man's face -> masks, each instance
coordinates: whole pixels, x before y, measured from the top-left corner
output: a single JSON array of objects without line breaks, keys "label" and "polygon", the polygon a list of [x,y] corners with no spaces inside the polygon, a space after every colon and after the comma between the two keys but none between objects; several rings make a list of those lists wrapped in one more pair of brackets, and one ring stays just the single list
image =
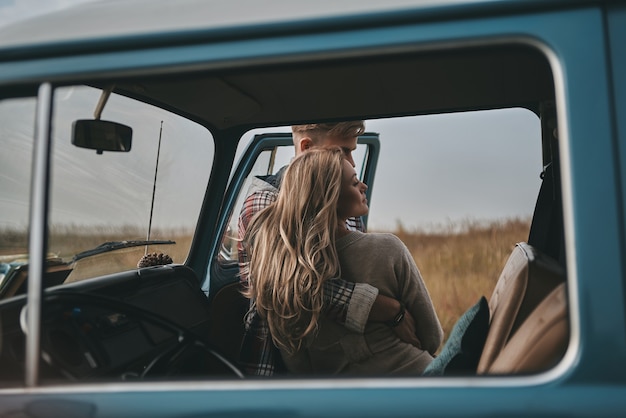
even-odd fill
[{"label": "man's face", "polygon": [[352,152],[356,149],[357,145],[357,137],[349,137],[329,136],[324,137],[319,145],[323,147],[332,146],[339,146],[342,150],[345,158],[354,168],[355,164],[353,159]]}]

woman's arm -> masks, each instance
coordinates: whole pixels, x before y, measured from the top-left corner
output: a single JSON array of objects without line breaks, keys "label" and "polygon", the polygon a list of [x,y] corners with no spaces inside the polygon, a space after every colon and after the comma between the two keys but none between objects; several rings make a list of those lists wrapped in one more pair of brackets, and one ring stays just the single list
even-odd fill
[{"label": "woman's arm", "polygon": [[412,255],[403,243],[398,238],[398,251],[401,255],[400,262],[401,266],[398,266],[398,281],[400,292],[398,296],[405,304],[408,312],[412,315],[415,320],[415,326],[417,338],[421,344],[421,348],[428,351],[429,353],[434,354],[441,344],[443,337],[443,331],[431,299],[430,295]]}]

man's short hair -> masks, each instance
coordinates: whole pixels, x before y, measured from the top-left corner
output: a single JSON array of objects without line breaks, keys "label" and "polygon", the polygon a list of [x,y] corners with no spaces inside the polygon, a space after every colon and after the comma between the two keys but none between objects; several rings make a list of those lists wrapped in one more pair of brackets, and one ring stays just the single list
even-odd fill
[{"label": "man's short hair", "polygon": [[323,137],[331,136],[335,137],[348,138],[359,136],[365,132],[365,126],[363,121],[346,121],[346,122],[314,124],[294,125],[292,127],[292,131],[295,137],[301,137],[309,136],[314,142],[317,141]]}]

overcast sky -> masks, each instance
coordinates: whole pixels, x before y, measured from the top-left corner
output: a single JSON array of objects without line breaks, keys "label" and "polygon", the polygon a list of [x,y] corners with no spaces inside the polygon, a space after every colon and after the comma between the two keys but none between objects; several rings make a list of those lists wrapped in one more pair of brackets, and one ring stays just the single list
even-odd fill
[{"label": "overcast sky", "polygon": [[96,0],[0,0],[0,26],[8,24],[16,21],[25,19],[36,15],[43,14],[71,6],[77,4]]}]

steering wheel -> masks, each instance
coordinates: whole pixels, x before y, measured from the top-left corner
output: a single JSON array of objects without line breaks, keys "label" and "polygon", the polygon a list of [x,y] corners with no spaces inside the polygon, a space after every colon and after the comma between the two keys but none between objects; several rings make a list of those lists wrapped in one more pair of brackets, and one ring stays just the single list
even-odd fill
[{"label": "steering wheel", "polygon": [[[116,299],[96,294],[67,291],[62,290],[49,293],[44,293],[42,319],[59,312],[58,305],[64,307],[61,311],[66,316],[83,309],[98,308],[111,311],[112,316],[133,317],[139,322],[150,324],[169,331],[176,336],[173,343],[146,363],[141,371],[122,374],[123,378],[135,378],[144,379],[166,376],[192,374],[196,376],[208,373],[240,378],[244,377],[239,368],[198,335],[166,318],[147,310]],[[72,350],[60,349],[46,351],[42,337],[42,358],[48,366],[69,380],[79,380],[77,376],[64,365],[70,358]],[[65,338],[76,339],[76,345],[80,343],[89,347],[88,352],[96,352],[102,348],[94,347],[93,341],[83,336],[76,336],[85,330],[80,329],[75,332],[66,332]],[[23,332],[27,334],[25,317],[27,304],[22,309],[20,324]],[[75,349],[72,354],[92,357],[88,360],[95,364],[96,360],[89,353],[80,353]],[[84,328],[92,325],[87,323],[80,326],[73,324],[73,328]],[[48,347],[53,343],[46,339]]]}]

